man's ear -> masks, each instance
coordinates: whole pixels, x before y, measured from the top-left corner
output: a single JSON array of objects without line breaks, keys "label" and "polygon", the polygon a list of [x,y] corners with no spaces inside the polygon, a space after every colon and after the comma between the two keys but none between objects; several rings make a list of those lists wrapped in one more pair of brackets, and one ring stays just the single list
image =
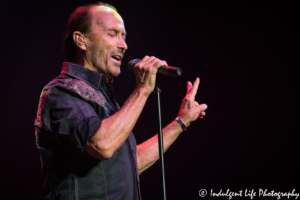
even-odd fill
[{"label": "man's ear", "polygon": [[73,39],[78,48],[82,50],[86,50],[86,44],[85,39],[82,33],[78,31],[74,31],[73,34]]}]

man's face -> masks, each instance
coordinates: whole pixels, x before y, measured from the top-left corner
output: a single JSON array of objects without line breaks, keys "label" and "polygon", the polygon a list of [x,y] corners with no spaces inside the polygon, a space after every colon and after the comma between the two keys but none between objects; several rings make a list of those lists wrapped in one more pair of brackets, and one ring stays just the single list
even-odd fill
[{"label": "man's face", "polygon": [[91,9],[91,32],[84,36],[87,38],[86,43],[86,58],[89,65],[93,70],[104,74],[109,78],[115,77],[119,75],[121,71],[120,70],[121,61],[125,52],[128,49],[125,39],[126,34],[124,24],[122,19],[120,15],[115,11],[107,7],[103,6],[98,6]]}]

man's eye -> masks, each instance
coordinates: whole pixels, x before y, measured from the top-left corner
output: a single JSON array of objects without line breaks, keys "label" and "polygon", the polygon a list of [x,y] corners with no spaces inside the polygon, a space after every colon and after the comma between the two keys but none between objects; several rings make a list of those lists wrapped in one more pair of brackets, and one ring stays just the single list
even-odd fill
[{"label": "man's eye", "polygon": [[110,31],[112,32],[108,32],[108,35],[112,36],[116,36],[118,34],[116,32]]}]

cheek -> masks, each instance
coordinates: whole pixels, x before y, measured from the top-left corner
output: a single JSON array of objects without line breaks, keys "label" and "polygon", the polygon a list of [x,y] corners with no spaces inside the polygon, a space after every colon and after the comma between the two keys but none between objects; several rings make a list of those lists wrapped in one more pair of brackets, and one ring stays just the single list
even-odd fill
[{"label": "cheek", "polygon": [[114,41],[110,39],[111,40],[107,40],[110,38],[106,38],[104,39],[95,39],[90,42],[89,47],[89,51],[92,56],[91,56],[95,62],[96,60],[97,62],[98,63],[107,63],[111,57],[111,53],[113,52],[114,46]]}]

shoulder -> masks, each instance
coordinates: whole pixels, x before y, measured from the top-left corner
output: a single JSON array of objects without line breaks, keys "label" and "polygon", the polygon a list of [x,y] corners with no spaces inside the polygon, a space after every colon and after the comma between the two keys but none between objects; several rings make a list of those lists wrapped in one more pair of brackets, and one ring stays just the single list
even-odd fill
[{"label": "shoulder", "polygon": [[94,102],[103,107],[106,102],[106,100],[104,96],[101,91],[98,90],[90,84],[89,83],[79,79],[76,79],[67,75],[61,75],[54,79],[45,86],[42,92],[41,97],[49,95],[68,95],[88,101]]},{"label": "shoulder", "polygon": [[98,92],[86,83],[85,82],[65,75],[66,76],[60,76],[54,79],[45,86],[41,94],[35,124],[37,127],[41,127],[46,121],[50,122],[50,119],[54,119],[67,118],[76,116],[79,121],[85,118],[96,116],[98,115],[95,112],[94,107],[95,103],[90,101],[93,100],[104,103],[105,99],[102,94]]}]

